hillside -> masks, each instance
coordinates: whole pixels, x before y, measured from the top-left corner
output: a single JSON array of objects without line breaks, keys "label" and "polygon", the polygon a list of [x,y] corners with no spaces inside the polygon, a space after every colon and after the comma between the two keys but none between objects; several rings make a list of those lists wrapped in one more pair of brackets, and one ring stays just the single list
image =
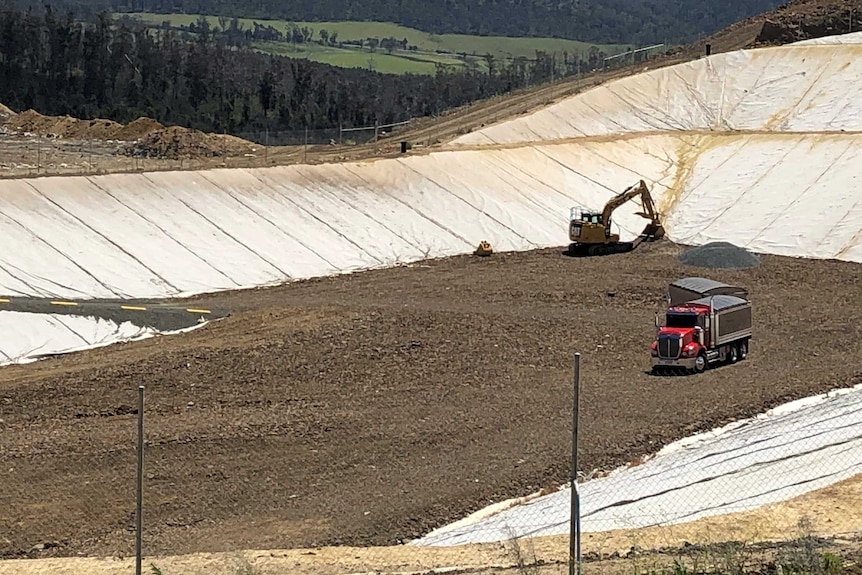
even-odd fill
[{"label": "hillside", "polygon": [[[18,111],[31,108],[45,114],[92,118],[100,117],[124,123],[146,115],[164,124],[179,125],[208,132],[227,133],[270,143],[303,143],[303,132],[390,124],[412,118],[441,114],[444,110],[600,65],[601,52],[592,52],[558,62],[550,54],[537,54],[533,60],[487,61],[490,71],[438,69],[433,75],[385,74],[366,69],[342,68],[302,59],[260,53],[248,45],[231,43],[229,29],[218,33],[203,29],[190,38],[171,29],[155,31],[134,19],[115,19],[109,12],[82,23],[70,13],[59,15],[52,10],[25,12],[7,8],[0,11],[0,30],[10,31],[0,35],[0,102]],[[334,138],[330,131],[324,142]]]},{"label": "hillside", "polygon": [[[594,0],[590,2],[539,0],[452,0],[445,2],[406,2],[399,0],[319,0],[315,2],[284,2],[280,0],[262,0],[252,3],[240,3],[223,0],[141,0],[131,3],[126,0],[63,0],[54,4],[56,9],[72,8],[80,14],[106,8],[119,12],[142,12],[220,15],[226,17],[285,20],[305,22],[352,21],[391,22],[435,34],[459,34],[519,37],[523,36],[564,38],[599,44],[625,44],[686,43],[710,34],[734,22],[778,6],[781,0],[728,0],[706,4],[698,0],[669,0],[658,2],[647,0]],[[23,5],[42,6],[35,0],[18,0]]]},{"label": "hillside", "polygon": [[[423,117],[415,117],[410,125],[390,133],[381,134],[381,142],[339,145],[330,141],[333,136],[330,130],[323,140],[312,131],[311,146],[263,146],[257,143],[208,135],[200,130],[175,127],[164,129],[171,121],[163,117],[157,122],[145,123],[130,116],[135,110],[127,110],[122,122],[134,122],[133,128],[123,129],[110,119],[93,124],[60,115],[46,117],[34,111],[4,119],[0,110],[0,128],[5,121],[7,131],[59,138],[58,143],[43,142],[39,152],[31,145],[11,145],[0,149],[0,160],[7,163],[6,175],[31,174],[38,161],[52,173],[77,173],[81,170],[117,171],[218,166],[250,166],[294,163],[298,161],[314,163],[397,155],[400,140],[410,141],[414,153],[421,153],[423,148],[440,144],[485,125],[536,109],[595,85],[642,71],[644,62],[606,71],[597,70],[539,87],[520,86],[508,94],[481,98],[474,102],[435,111]],[[706,43],[716,53],[818,37],[862,28],[862,0],[797,0],[775,10],[736,23],[704,39],[650,58],[649,68],[667,66],[703,56]],[[60,143],[63,139],[90,141],[114,140],[131,132],[136,137],[119,145],[93,145],[85,163],[81,155],[65,151]],[[20,104],[11,108],[22,111]]]}]

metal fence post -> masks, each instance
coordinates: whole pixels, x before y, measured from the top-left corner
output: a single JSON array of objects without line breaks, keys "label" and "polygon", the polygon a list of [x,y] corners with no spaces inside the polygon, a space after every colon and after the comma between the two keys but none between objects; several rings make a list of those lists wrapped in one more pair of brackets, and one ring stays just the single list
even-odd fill
[{"label": "metal fence post", "polygon": [[142,563],[142,504],[143,482],[143,472],[144,422],[144,387],[139,385],[138,390],[137,453],[137,484],[136,507],[136,575],[141,575]]},{"label": "metal fence post", "polygon": [[572,424],[572,446],[571,497],[570,526],[569,575],[581,575],[581,547],[580,516],[580,505],[578,489],[578,459],[577,455],[578,443],[579,403],[580,373],[580,352],[574,354],[573,401]]}]

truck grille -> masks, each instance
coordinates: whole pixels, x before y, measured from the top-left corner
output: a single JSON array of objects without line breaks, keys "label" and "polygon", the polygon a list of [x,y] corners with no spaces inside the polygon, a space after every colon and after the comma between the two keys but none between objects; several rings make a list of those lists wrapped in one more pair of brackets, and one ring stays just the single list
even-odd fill
[{"label": "truck grille", "polygon": [[680,337],[661,337],[658,342],[658,348],[659,356],[663,358],[678,358],[680,351]]}]

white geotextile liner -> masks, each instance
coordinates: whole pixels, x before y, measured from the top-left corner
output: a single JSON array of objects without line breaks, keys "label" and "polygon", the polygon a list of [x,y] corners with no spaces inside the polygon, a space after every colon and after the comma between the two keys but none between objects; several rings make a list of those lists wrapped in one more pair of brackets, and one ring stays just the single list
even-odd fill
[{"label": "white geotextile liner", "polygon": [[862,40],[855,35],[851,38],[833,37],[810,43],[724,53],[627,77],[604,84],[530,114],[483,128],[456,138],[452,145],[510,144],[638,132],[726,130],[808,132],[862,130],[862,100],[857,96],[862,76]]},{"label": "white geotextile liner", "polygon": [[838,44],[858,44],[862,43],[862,32],[854,32],[843,34],[810,39],[796,42],[792,45],[815,45]]},{"label": "white geotextile liner", "polygon": [[[672,241],[695,244],[724,239],[762,253],[862,261],[862,208],[854,191],[860,174],[862,135],[737,135],[664,135],[505,149],[465,150],[365,163],[78,177],[61,177],[0,181],[0,228],[6,248],[0,256],[0,290],[1,294],[75,298],[108,297],[155,298],[253,286],[394,265],[426,258],[469,253],[484,239],[500,252],[566,245],[569,209],[575,205],[599,209],[610,197],[643,178],[652,190]],[[646,225],[636,201],[624,205],[614,214],[614,228],[624,240],[633,239]]]},{"label": "white geotextile liner", "polygon": [[58,354],[104,346],[121,341],[150,337],[158,333],[155,329],[136,326],[129,322],[117,323],[113,321],[93,317],[8,311],[0,311],[0,365],[29,362],[41,355],[50,354]]},{"label": "white geotextile liner", "polygon": [[[668,160],[676,144],[669,140],[656,139],[613,146],[558,147],[439,154],[370,163],[75,177],[58,177],[0,181],[0,227],[6,248],[0,256],[0,294],[57,297],[162,297],[255,286],[397,264],[426,258],[471,252],[483,239],[491,242],[496,250],[521,250],[565,244],[569,209],[578,203],[600,208],[609,197],[642,178],[662,178],[669,168]],[[646,222],[632,213],[638,208],[633,202],[617,211],[616,225],[624,237],[633,238]]]},{"label": "white geotextile liner", "polygon": [[[684,523],[707,517],[751,510],[820,489],[862,473],[862,385],[784,405],[750,420],[741,421],[670,445],[641,465],[619,469],[605,477],[585,482],[579,486],[582,531],[586,533]],[[571,491],[567,488],[520,504],[507,505],[503,502],[450,525],[441,528],[415,541],[414,545],[439,546],[506,541],[514,537],[529,537],[567,534],[569,528]]]}]

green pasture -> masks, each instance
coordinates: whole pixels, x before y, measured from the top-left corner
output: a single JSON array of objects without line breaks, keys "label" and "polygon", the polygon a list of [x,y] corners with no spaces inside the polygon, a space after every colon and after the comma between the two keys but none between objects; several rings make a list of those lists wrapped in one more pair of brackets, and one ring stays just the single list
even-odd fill
[{"label": "green pasture", "polygon": [[[238,20],[244,29],[250,29],[255,21],[262,26],[269,26],[285,31],[294,26],[313,30],[313,40],[318,40],[320,30],[324,29],[331,35],[336,32],[338,41],[344,42],[374,38],[381,39],[391,37],[399,40],[406,39],[408,44],[416,46],[417,50],[395,50],[389,53],[380,46],[372,53],[369,48],[325,46],[316,43],[298,44],[283,42],[255,41],[254,50],[311,60],[343,67],[371,68],[384,73],[434,73],[436,63],[458,66],[470,65],[485,68],[484,56],[489,53],[497,59],[519,57],[534,58],[537,50],[553,53],[586,54],[593,45],[610,55],[630,49],[628,45],[609,45],[591,44],[572,40],[549,38],[520,38],[450,34],[435,35],[395,24],[380,22],[290,22],[282,20],[241,19]],[[198,20],[199,15],[185,14],[129,13],[129,15],[157,27],[167,20],[172,27],[191,25]],[[206,16],[212,26],[219,25],[219,16]]]},{"label": "green pasture", "polygon": [[[389,54],[379,48],[372,53],[367,48],[362,50],[315,44],[300,44],[294,45],[286,42],[252,41],[252,48],[257,51],[294,58],[302,58],[339,67],[372,69],[383,73],[398,74],[410,73],[421,74],[431,74],[435,73],[437,63],[459,67],[466,65],[464,59],[443,55],[420,54],[398,51]],[[476,64],[484,66],[484,61]]]}]

